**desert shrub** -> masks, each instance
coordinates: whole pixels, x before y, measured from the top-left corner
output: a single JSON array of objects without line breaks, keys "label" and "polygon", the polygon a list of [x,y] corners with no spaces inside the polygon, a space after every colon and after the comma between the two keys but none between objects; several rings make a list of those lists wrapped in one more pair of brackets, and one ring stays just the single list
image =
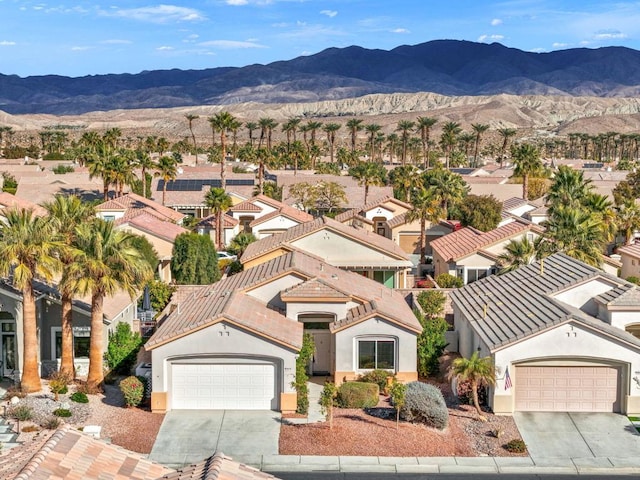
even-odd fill
[{"label": "desert shrub", "polygon": [[379,398],[379,390],[378,385],[374,383],[354,382],[345,382],[338,388],[337,401],[338,405],[343,408],[369,408],[377,405]]},{"label": "desert shrub", "polygon": [[[463,381],[458,381],[456,386],[457,392],[458,402],[462,404],[473,405],[473,390],[471,386],[471,382],[467,380]],[[487,390],[483,387],[478,387],[478,401],[480,405],[487,405]]]},{"label": "desert shrub", "polygon": [[70,410],[63,408],[58,408],[52,412],[56,417],[60,417],[67,418],[72,416],[72,412]]},{"label": "desert shrub", "polygon": [[58,401],[58,396],[61,394],[66,394],[68,391],[68,384],[70,383],[71,379],[69,375],[59,372],[55,372],[49,377],[48,381],[49,387],[51,391],[54,395],[55,400]]},{"label": "desert shrub", "polygon": [[83,393],[87,395],[94,395],[102,392],[101,388],[98,386],[93,387],[86,382],[81,382],[77,384],[76,389],[77,392]]},{"label": "desert shrub", "polygon": [[9,416],[17,420],[23,421],[27,421],[33,419],[33,412],[32,408],[26,405],[18,405],[14,407],[9,411]]},{"label": "desert shrub", "polygon": [[127,323],[121,322],[117,324],[115,331],[109,333],[109,339],[105,358],[108,366],[113,372],[125,375],[130,373],[133,366],[136,360],[138,351],[144,342],[138,332],[132,332],[130,325]]},{"label": "desert shrub", "polygon": [[429,318],[416,309],[414,313],[421,324],[423,329],[417,339],[418,374],[423,377],[439,374],[439,359],[448,344],[446,340],[445,334],[449,326],[447,322],[441,317],[433,317]]},{"label": "desert shrub", "polygon": [[27,425],[22,428],[21,431],[25,433],[36,432],[40,430],[40,429],[38,426],[34,425]]},{"label": "desert shrub", "polygon": [[15,385],[11,385],[7,388],[5,396],[4,394],[4,400],[9,400],[14,397],[21,398],[27,397],[27,393],[22,390],[20,386]]},{"label": "desert shrub", "polygon": [[400,415],[404,420],[416,423],[423,423],[429,426],[441,429],[447,428],[449,416],[445,401],[441,391],[436,387],[432,385],[419,382],[411,382],[407,384],[405,396],[405,403],[401,410]]},{"label": "desert shrub", "polygon": [[391,372],[383,369],[376,369],[371,371],[370,371],[365,374],[360,376],[357,380],[358,382],[373,383],[377,384],[380,391],[384,391],[387,387],[387,378],[391,377],[395,379],[395,375]]},{"label": "desert shrub", "polygon": [[638,285],[640,285],[640,278],[636,276],[630,276],[625,279],[629,282]]},{"label": "desert shrub", "polygon": [[53,416],[55,417],[50,417],[44,421],[41,425],[44,429],[53,430],[57,429],[61,424],[61,422],[60,418]]},{"label": "desert shrub", "polygon": [[440,288],[459,288],[463,286],[463,279],[457,277],[453,275],[446,273],[442,273],[435,278],[436,282]]},{"label": "desert shrub", "polygon": [[503,446],[506,450],[512,453],[524,453],[528,450],[524,441],[520,439],[515,439],[510,441]]},{"label": "desert shrub", "polygon": [[144,394],[144,385],[137,377],[133,376],[129,376],[120,382],[120,389],[124,397],[126,406],[129,407],[134,407],[139,405],[142,401]]},{"label": "desert shrub", "polygon": [[442,316],[444,309],[446,298],[442,292],[435,290],[425,291],[418,294],[416,299],[425,315],[429,319],[430,319]]},{"label": "desert shrub", "polygon": [[75,402],[78,403],[88,403],[89,401],[87,396],[86,393],[82,392],[75,392],[70,396],[70,400]]},{"label": "desert shrub", "polygon": [[60,164],[53,168],[52,170],[54,174],[62,174],[71,173],[75,171],[74,167],[73,167],[69,165]]},{"label": "desert shrub", "polygon": [[242,271],[243,271],[243,267],[242,263],[238,260],[237,260],[230,263],[229,268],[226,275],[230,276],[238,273]]}]

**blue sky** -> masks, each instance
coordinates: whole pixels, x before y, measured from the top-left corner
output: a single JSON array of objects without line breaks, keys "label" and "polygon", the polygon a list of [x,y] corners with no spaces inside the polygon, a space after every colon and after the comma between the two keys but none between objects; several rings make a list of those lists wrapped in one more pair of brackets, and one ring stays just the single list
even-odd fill
[{"label": "blue sky", "polygon": [[108,73],[136,73],[144,70],[177,68],[193,69],[266,63],[319,52],[325,48],[357,45],[369,48],[390,49],[402,44],[416,44],[435,39],[457,39],[502,44],[528,51],[541,52],[577,47],[593,48],[614,45],[640,49],[640,2],[579,0],[569,1],[535,0],[476,1],[392,0],[235,0],[171,1],[111,0],[107,3],[60,0],[55,2],[23,0],[0,0],[0,73],[24,76],[50,74],[77,76]]}]

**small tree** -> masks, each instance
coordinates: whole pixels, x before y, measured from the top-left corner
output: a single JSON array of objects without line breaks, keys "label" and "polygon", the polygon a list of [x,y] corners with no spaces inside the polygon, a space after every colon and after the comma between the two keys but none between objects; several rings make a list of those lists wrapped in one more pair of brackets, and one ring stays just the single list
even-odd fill
[{"label": "small tree", "polygon": [[311,334],[305,333],[303,337],[303,342],[300,351],[296,360],[296,377],[292,385],[295,389],[297,393],[297,413],[303,414],[307,414],[309,405],[307,380],[308,382],[307,367],[314,351],[314,342]]},{"label": "small tree", "polygon": [[436,282],[440,288],[459,288],[463,286],[463,279],[447,273],[442,273],[435,278]]},{"label": "small tree", "polygon": [[496,229],[501,220],[502,203],[492,195],[467,195],[461,202],[457,208],[462,225],[472,227],[484,232],[487,232]]},{"label": "small tree", "polygon": [[396,381],[394,381],[390,387],[389,392],[396,410],[396,428],[399,429],[399,424],[400,412],[403,407],[405,403],[406,397],[406,385]]},{"label": "small tree", "polygon": [[480,358],[478,352],[474,352],[470,358],[459,358],[455,359],[451,367],[450,373],[450,377],[454,377],[460,380],[468,380],[471,385],[474,406],[481,420],[486,420],[479,405],[478,396],[478,387],[484,384],[495,385],[495,370],[492,359],[488,356]]},{"label": "small tree", "polygon": [[132,367],[135,362],[138,352],[143,343],[140,334],[132,331],[129,323],[119,322],[114,332],[109,332],[109,338],[107,350],[105,357],[107,365],[114,372],[120,374],[129,374]]},{"label": "small tree", "polygon": [[204,285],[214,283],[220,279],[220,272],[218,266],[218,261],[216,251],[210,237],[193,233],[184,233],[177,236],[174,243],[171,265],[172,276],[177,284],[188,285]]},{"label": "small tree", "polygon": [[334,401],[337,395],[337,388],[333,382],[326,382],[320,397],[319,402],[321,406],[321,410],[324,415],[329,422],[330,428],[331,430],[333,427],[333,409]]},{"label": "small tree", "polygon": [[423,314],[416,310],[414,313],[421,324],[423,329],[417,339],[418,373],[424,377],[437,374],[439,371],[439,357],[442,355],[447,344],[445,337],[445,333],[448,329],[448,324],[442,317],[426,318]]}]

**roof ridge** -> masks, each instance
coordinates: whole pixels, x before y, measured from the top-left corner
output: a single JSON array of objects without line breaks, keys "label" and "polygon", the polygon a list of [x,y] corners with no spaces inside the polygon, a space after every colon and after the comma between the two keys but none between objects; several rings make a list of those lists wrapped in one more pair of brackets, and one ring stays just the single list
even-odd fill
[{"label": "roof ridge", "polygon": [[69,425],[64,425],[55,432],[37,452],[35,452],[31,459],[23,468],[20,473],[16,476],[14,480],[27,480],[39,469],[40,465],[45,459],[45,453],[48,453],[52,451],[62,439],[66,433],[68,433],[71,429]]}]

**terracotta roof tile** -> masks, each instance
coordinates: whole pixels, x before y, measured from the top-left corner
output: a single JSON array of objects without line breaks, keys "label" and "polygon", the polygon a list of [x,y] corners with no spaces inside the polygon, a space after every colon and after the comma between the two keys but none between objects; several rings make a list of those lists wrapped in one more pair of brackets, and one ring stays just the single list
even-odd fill
[{"label": "terracotta roof tile", "polygon": [[[209,215],[198,222],[197,226],[204,226],[215,229],[216,225],[216,215]],[[224,213],[223,218],[223,228],[232,228],[239,224],[239,220]]]},{"label": "terracotta roof tile", "polygon": [[346,301],[350,299],[350,296],[343,292],[338,290],[318,279],[313,279],[294,286],[287,289],[280,294],[283,300],[299,298],[328,298],[336,300],[342,300]]},{"label": "terracotta roof tile", "polygon": [[250,199],[233,206],[230,210],[234,212],[261,212],[263,208],[261,208],[253,202],[253,199]]},{"label": "terracotta roof tile", "polygon": [[640,258],[640,243],[636,244],[632,244],[623,246],[618,248],[618,253],[621,254],[628,255],[635,258]]},{"label": "terracotta roof tile", "polygon": [[296,208],[287,205],[283,205],[280,209],[263,216],[257,218],[250,223],[251,227],[257,226],[267,221],[280,216],[286,217],[290,219],[299,223],[309,222],[313,220],[313,216]]},{"label": "terracotta roof tile", "polygon": [[[68,425],[57,431],[38,448],[15,476],[1,478],[11,480],[61,480],[70,479],[99,480],[107,478],[111,480],[155,480],[173,471],[162,465],[149,461],[144,455],[128,451],[122,448],[91,437],[76,430],[72,430]],[[8,451],[9,456],[16,454],[15,449]]]},{"label": "terracotta roof tile", "polygon": [[3,210],[14,209],[29,209],[33,210],[34,214],[38,216],[43,216],[47,215],[47,210],[43,207],[37,204],[23,198],[20,198],[12,194],[5,192],[0,192],[0,215]]},{"label": "terracotta roof tile", "polygon": [[277,479],[274,476],[243,464],[235,462],[230,458],[221,453],[216,453],[215,455],[197,464],[185,467],[162,477],[162,480],[260,480]]},{"label": "terracotta roof tile", "polygon": [[241,261],[243,263],[275,250],[284,246],[290,246],[291,243],[310,234],[326,228],[345,236],[352,238],[356,241],[381,251],[390,256],[402,260],[408,260],[407,254],[394,242],[380,235],[357,228],[343,224],[335,220],[325,217],[320,217],[312,221],[303,223],[289,229],[285,232],[270,236],[253,243],[248,246],[243,255]]},{"label": "terracotta roof tile", "polygon": [[131,192],[119,197],[115,198],[101,204],[96,207],[96,211],[119,210],[125,211],[130,210],[149,210],[153,215],[165,220],[180,222],[185,216],[185,215],[151,200]]},{"label": "terracotta roof tile", "polygon": [[125,225],[127,224],[159,238],[162,238],[170,242],[174,242],[176,237],[181,234],[189,232],[190,231],[174,223],[167,221],[163,221],[152,215],[142,211],[140,214],[126,221],[127,222],[120,225]]},{"label": "terracotta roof tile", "polygon": [[494,244],[527,231],[534,231],[539,233],[543,230],[538,226],[518,219],[488,232],[484,232],[470,227],[466,227],[436,239],[431,242],[431,246],[434,252],[441,256],[446,261],[455,261],[473,253],[484,249]]}]

